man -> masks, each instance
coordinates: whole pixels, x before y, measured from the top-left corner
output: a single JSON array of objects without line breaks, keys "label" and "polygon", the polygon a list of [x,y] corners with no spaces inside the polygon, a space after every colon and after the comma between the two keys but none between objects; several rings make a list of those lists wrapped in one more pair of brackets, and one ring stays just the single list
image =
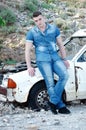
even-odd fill
[{"label": "man", "polygon": [[[30,52],[33,44],[35,46],[35,50],[36,56],[37,65],[44,78],[46,85],[49,96],[49,105],[51,110],[53,114],[57,114],[57,110],[58,108],[58,112],[64,114],[69,114],[70,112],[66,107],[66,106],[63,102],[61,97],[62,97],[63,90],[68,78],[68,74],[67,69],[69,66],[69,64],[67,60],[66,59],[66,54],[65,49],[62,43],[62,39],[61,38],[59,29],[55,26],[56,25],[46,23],[44,18],[41,12],[38,11],[33,13],[33,19],[36,25],[36,26],[32,28],[29,32],[27,32],[26,40],[25,53],[25,57],[27,65],[29,75],[32,76],[36,75],[35,74],[35,67],[34,69],[31,65]],[[57,83],[55,85],[54,80],[54,73],[56,73],[59,77],[59,79]],[[57,54],[56,45],[57,44],[60,50],[61,57]]]}]

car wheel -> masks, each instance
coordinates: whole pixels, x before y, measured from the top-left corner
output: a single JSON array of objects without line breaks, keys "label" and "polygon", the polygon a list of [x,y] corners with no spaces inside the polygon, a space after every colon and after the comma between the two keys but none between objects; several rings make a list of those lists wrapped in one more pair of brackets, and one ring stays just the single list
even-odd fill
[{"label": "car wheel", "polygon": [[48,108],[48,96],[46,86],[44,81],[40,81],[40,82],[34,85],[30,92],[28,100],[28,106],[31,107],[32,111],[33,109],[36,110],[44,109],[47,110]]},{"label": "car wheel", "polygon": [[[44,81],[41,81],[39,82],[33,86],[30,92],[28,99],[28,107],[29,107],[33,110],[38,110],[43,109],[48,110],[49,108],[48,104],[49,98],[47,91],[46,86]],[[66,95],[65,90],[62,95],[63,102],[66,103]]]},{"label": "car wheel", "polygon": [[62,94],[62,99],[65,104],[66,102],[66,96],[65,89]]}]

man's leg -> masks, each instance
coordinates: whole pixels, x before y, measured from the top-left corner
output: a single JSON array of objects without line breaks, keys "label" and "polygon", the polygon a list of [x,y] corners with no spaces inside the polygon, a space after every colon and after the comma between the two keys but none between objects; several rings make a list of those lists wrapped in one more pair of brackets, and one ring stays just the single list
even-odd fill
[{"label": "man's leg", "polygon": [[54,90],[54,85],[55,87],[54,80],[54,75],[52,70],[52,66],[51,62],[37,62],[38,67],[44,78],[48,92],[50,98],[50,102],[54,103],[52,104],[57,104],[57,96]]},{"label": "man's leg", "polygon": [[54,89],[55,84],[54,83],[54,75],[52,69],[52,63],[50,62],[37,62],[38,67],[44,78],[46,85],[49,97],[49,104],[51,111],[55,114],[57,114],[56,108],[57,100],[57,96]]},{"label": "man's leg", "polygon": [[57,82],[55,86],[55,91],[57,95],[58,100],[57,107],[58,108],[60,113],[64,114],[68,114],[71,112],[65,107],[67,106],[63,103],[62,98],[62,94],[64,90],[64,88],[68,79],[68,73],[66,68],[62,60],[61,60],[54,62],[53,67],[54,72],[59,76],[59,80]]},{"label": "man's leg", "polygon": [[63,60],[59,60],[55,62],[54,61],[53,68],[54,72],[59,76],[59,80],[57,82],[55,86],[55,91],[57,95],[58,99],[58,107],[62,107],[66,105],[62,102],[62,97],[61,99],[63,91],[65,86],[68,79],[68,73],[66,68],[63,62],[61,61]]}]

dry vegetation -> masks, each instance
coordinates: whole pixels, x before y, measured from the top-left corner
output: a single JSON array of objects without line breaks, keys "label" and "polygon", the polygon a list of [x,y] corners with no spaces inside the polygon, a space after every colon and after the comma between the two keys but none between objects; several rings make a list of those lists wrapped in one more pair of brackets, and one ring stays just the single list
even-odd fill
[{"label": "dry vegetation", "polygon": [[[0,11],[2,6],[12,10],[11,11],[8,11],[8,13],[10,12],[10,16],[12,17],[7,17],[9,16],[7,13],[7,11],[4,12],[6,17],[6,26],[4,26],[2,30],[0,27],[0,61],[8,62],[9,61],[24,61],[24,54],[25,36],[27,31],[33,23],[33,21],[31,19],[32,10],[31,12],[32,6],[33,8],[33,10],[38,8],[42,10],[46,15],[48,19],[52,17],[51,16],[55,17],[54,15],[58,14],[57,23],[57,24],[60,28],[62,32],[63,30],[66,36],[66,32],[69,36],[74,31],[80,28],[84,28],[84,25],[83,27],[82,22],[85,26],[86,24],[85,20],[82,19],[86,19],[86,1],[84,0],[57,0],[42,0],[40,4],[40,0],[37,4],[36,0],[22,0],[22,3],[21,0],[0,0]],[[76,16],[78,12],[80,13],[79,16],[79,18],[76,18],[75,23],[74,25],[73,21],[74,15]],[[53,8],[50,6],[50,2],[53,2],[54,6],[57,4],[58,8]],[[31,4],[31,8],[28,8],[27,5],[28,5]],[[80,22],[80,24],[77,28],[77,23]],[[72,26],[74,26],[74,29],[71,27]],[[25,2],[27,3],[29,4],[25,4]],[[65,11],[63,11],[64,9],[65,7]],[[30,3],[33,2],[33,4]],[[36,6],[33,6],[34,4]],[[30,54],[33,55],[33,54],[34,53]],[[33,59],[35,58],[33,57],[32,57]],[[16,15],[16,20],[15,18]],[[13,19],[14,17],[14,21]],[[42,6],[39,6],[40,5]],[[71,29],[72,28],[72,31]]]}]

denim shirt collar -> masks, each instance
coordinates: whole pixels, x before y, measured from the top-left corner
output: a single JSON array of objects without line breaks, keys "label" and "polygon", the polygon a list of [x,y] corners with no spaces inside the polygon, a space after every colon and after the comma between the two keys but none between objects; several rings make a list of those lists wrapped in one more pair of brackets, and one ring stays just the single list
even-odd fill
[{"label": "denim shirt collar", "polygon": [[[40,29],[36,26],[35,25],[34,29],[36,32],[40,32]],[[50,26],[47,22],[46,24],[46,29],[44,30],[48,30]]]}]

